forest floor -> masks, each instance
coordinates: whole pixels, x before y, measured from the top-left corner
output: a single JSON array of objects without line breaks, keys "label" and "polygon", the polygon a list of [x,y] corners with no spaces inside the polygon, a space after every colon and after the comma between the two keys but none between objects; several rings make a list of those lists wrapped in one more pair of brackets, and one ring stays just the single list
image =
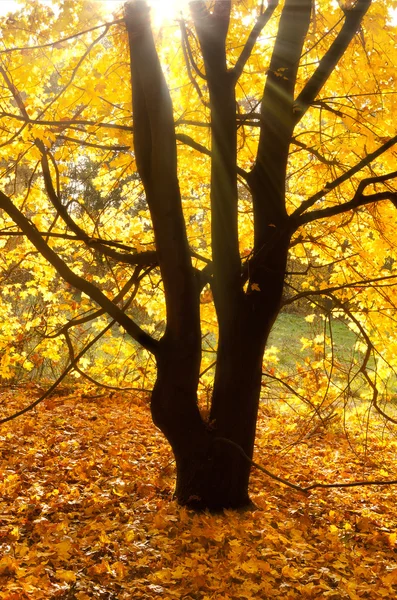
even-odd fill
[{"label": "forest floor", "polygon": [[[224,511],[223,515],[199,514],[177,506],[172,499],[174,464],[169,447],[151,422],[147,401],[137,397],[107,393],[94,389],[85,392],[65,387],[31,412],[0,427],[0,600],[60,599],[69,600],[188,599],[192,600],[283,599],[395,599],[397,592],[397,517],[396,486],[373,486],[346,488],[317,489],[306,495],[294,491],[253,468],[250,493],[256,508],[246,512]],[[388,429],[378,425],[367,431],[351,430],[348,439],[335,419],[326,430],[317,430],[300,441],[292,422],[287,427],[281,415],[266,405],[260,415],[255,460],[279,476],[302,485],[371,479],[395,479],[396,439]],[[36,386],[3,390],[0,395],[1,417],[9,414],[37,398],[41,391]]]}]

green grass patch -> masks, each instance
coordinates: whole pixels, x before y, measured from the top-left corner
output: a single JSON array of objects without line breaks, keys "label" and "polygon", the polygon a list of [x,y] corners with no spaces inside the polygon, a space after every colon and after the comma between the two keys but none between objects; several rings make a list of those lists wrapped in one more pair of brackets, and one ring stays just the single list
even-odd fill
[{"label": "green grass patch", "polygon": [[[326,321],[317,316],[312,323],[307,322],[304,315],[289,313],[280,313],[272,329],[267,346],[276,346],[280,351],[278,355],[280,369],[289,371],[294,370],[297,362],[302,362],[306,357],[315,358],[313,350],[309,348],[303,349],[302,338],[313,339],[317,336],[324,334],[333,341],[334,355],[335,361],[348,365],[356,354],[355,345],[358,336],[341,320],[332,318]],[[325,348],[330,352],[330,345]]]}]

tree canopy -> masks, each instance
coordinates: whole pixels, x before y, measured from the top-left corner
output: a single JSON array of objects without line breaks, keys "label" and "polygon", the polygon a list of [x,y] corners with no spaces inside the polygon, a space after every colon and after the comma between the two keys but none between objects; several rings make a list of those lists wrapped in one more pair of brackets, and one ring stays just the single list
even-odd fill
[{"label": "tree canopy", "polygon": [[[272,381],[280,398],[293,398],[307,417],[326,419],[354,393],[394,423],[389,382],[395,377],[396,241],[396,115],[395,66],[397,62],[396,28],[392,21],[396,2],[312,0],[191,2],[183,13],[168,21],[151,20],[146,2],[135,0],[110,16],[99,2],[56,0],[51,3],[23,2],[20,10],[3,18],[0,55],[1,190],[0,195],[1,291],[0,376],[5,383],[24,378],[72,376],[103,385],[150,392],[156,383],[152,406],[153,419],[167,436],[177,456],[190,440],[205,437],[211,447],[230,444],[243,462],[252,458],[256,414],[260,391]],[[277,370],[277,351],[264,345],[280,309],[305,301],[309,320],[322,319],[325,325],[317,337],[301,341],[314,354],[309,360],[305,354],[292,374]],[[330,318],[341,318],[358,335],[349,365],[336,361]],[[180,491],[180,502],[189,504],[195,493]],[[180,473],[184,473],[186,458],[180,458]],[[202,455],[188,460],[202,464]],[[242,421],[246,431],[236,433]]]}]

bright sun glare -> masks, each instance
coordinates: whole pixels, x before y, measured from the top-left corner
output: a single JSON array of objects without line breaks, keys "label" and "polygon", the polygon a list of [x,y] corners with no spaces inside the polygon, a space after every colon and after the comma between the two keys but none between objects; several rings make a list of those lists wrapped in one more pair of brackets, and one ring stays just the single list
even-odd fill
[{"label": "bright sun glare", "polygon": [[[165,22],[174,19],[182,12],[183,14],[187,11],[189,0],[149,0],[152,10],[152,17],[154,24],[158,26]],[[113,12],[117,11],[126,0],[94,0],[100,4],[104,12],[110,16]],[[16,0],[0,0],[0,16],[13,12],[19,9],[22,5]],[[397,26],[397,8],[389,10],[391,19],[390,23],[394,26]],[[41,0],[43,3],[51,5],[53,0]]]},{"label": "bright sun glare", "polygon": [[[149,0],[149,3],[152,8],[152,17],[156,26],[171,19],[175,19],[181,12],[186,12],[189,0]],[[121,7],[125,0],[96,0],[103,10],[104,13],[110,15]],[[21,4],[16,0],[0,0],[0,16],[11,12],[11,13],[21,8]],[[52,4],[51,0],[40,0],[45,4],[50,5]]]},{"label": "bright sun glare", "polygon": [[[187,10],[189,0],[147,0],[152,10],[152,18],[157,26],[158,25],[169,20],[174,19],[182,12],[183,14]],[[112,13],[119,9],[126,0],[99,0],[105,9],[106,12]]]}]

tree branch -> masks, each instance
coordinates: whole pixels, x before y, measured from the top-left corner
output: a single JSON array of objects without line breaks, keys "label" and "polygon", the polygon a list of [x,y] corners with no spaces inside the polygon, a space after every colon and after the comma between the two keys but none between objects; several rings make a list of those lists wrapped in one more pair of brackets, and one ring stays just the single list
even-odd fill
[{"label": "tree branch", "polygon": [[133,130],[132,125],[124,125],[112,123],[107,123],[96,121],[74,118],[62,120],[31,119],[29,116],[25,117],[20,115],[16,115],[5,111],[0,111],[0,117],[15,119],[28,124],[55,127],[64,129],[74,125],[89,126],[94,126],[100,128],[104,128],[117,129],[132,132]]},{"label": "tree branch", "polygon": [[397,192],[386,191],[367,195],[363,195],[356,197],[350,201],[339,205],[332,206],[322,209],[312,211],[301,216],[297,221],[297,226],[299,227],[313,221],[338,215],[365,205],[385,200],[390,200],[397,207]]},{"label": "tree branch", "polygon": [[226,438],[220,437],[216,437],[213,441],[219,441],[232,446],[253,466],[271,478],[295,490],[305,494],[314,489],[319,488],[327,489],[332,488],[344,488],[349,487],[394,485],[397,484],[397,480],[377,480],[346,482],[326,484],[322,483],[314,483],[307,486],[301,486],[283,478],[275,474],[251,459],[248,456],[240,445]]},{"label": "tree branch", "polygon": [[15,206],[11,201],[4,193],[0,192],[0,206],[20,228],[38,251],[55,269],[64,280],[77,289],[83,292],[106,311],[116,322],[123,327],[130,336],[138,342],[146,349],[156,355],[159,343],[143,330],[101,291],[95,286],[74,273],[68,266],[50,247],[43,239],[35,227]]},{"label": "tree branch", "polygon": [[363,194],[364,189],[369,185],[384,182],[391,179],[397,178],[397,171],[395,171],[384,175],[367,178],[361,181],[352,200],[341,204],[309,212],[300,216],[296,221],[298,227],[302,225],[316,220],[333,216],[349,211],[368,204],[384,200],[390,200],[397,208],[397,191],[388,190],[367,195]]},{"label": "tree branch", "polygon": [[[315,290],[308,290],[303,292],[299,292],[294,296],[288,299],[283,301],[282,306],[287,306],[302,298],[307,298],[312,296],[321,295],[329,295],[336,291],[352,288],[376,287],[370,284],[385,281],[391,281],[390,285],[394,285],[396,284],[392,281],[397,279],[397,275],[392,275],[379,277],[366,280],[355,281],[350,283],[347,283],[336,286],[331,286],[327,288]],[[380,287],[387,287],[385,286],[377,286]],[[296,292],[295,288],[291,288],[295,290]]]},{"label": "tree branch", "polygon": [[195,346],[194,353],[199,348],[200,338],[199,297],[194,270],[192,266],[177,174],[177,153],[172,101],[156,50],[150,23],[148,7],[146,1],[136,0],[125,5],[125,21],[129,42],[132,89],[132,100],[134,124],[134,147],[137,167],[143,183],[152,220],[158,258],[165,291],[167,318],[166,333],[179,340],[186,339]]},{"label": "tree branch", "polygon": [[261,106],[260,120],[261,124],[256,162],[250,174],[250,185],[252,189],[254,217],[254,244],[257,251],[265,244],[269,234],[269,224],[280,228],[284,223],[287,216],[285,204],[285,184],[287,165],[294,123],[293,105],[296,80],[300,57],[309,26],[313,0],[286,0],[281,14],[278,31],[272,54]]},{"label": "tree branch", "polygon": [[[182,133],[180,134],[176,134],[176,139],[182,143],[188,145],[199,152],[208,156],[212,158],[212,152],[201,144],[195,141],[192,137]],[[250,174],[243,169],[237,166],[236,169],[238,174],[246,180]]]},{"label": "tree branch", "polygon": [[59,39],[55,41],[37,45],[32,46],[28,46],[16,47],[5,49],[0,51],[0,55],[3,54],[8,54],[14,52],[27,50],[31,51],[32,50],[41,49],[64,43],[75,38],[86,34],[101,28],[108,28],[113,25],[122,23],[124,19],[118,19],[113,21],[104,23],[101,24],[75,34]]},{"label": "tree branch", "polygon": [[49,387],[45,393],[41,395],[38,399],[19,411],[11,415],[0,420],[0,425],[10,421],[26,413],[34,408],[48,397],[58,386],[65,377],[74,369],[78,362],[91,347],[117,322],[113,320],[86,345],[74,358],[56,381]]},{"label": "tree branch", "polygon": [[231,71],[236,83],[241,75],[246,64],[250,57],[256,42],[261,33],[273,14],[279,3],[279,0],[269,0],[268,5],[265,11],[261,13],[251,31],[240,55],[235,65]]},{"label": "tree branch", "polygon": [[[87,245],[95,250],[97,244],[119,248],[127,251],[129,253],[123,253],[113,254],[112,258],[122,263],[139,266],[154,265],[157,263],[157,256],[156,251],[130,252],[134,249],[120,242],[100,238],[90,237]],[[64,233],[44,231],[38,231],[39,235],[45,238],[55,238],[78,241],[83,241],[79,236]],[[10,236],[17,237],[25,235],[23,231],[0,231],[0,236]]]},{"label": "tree branch", "polygon": [[326,82],[349,45],[357,31],[361,23],[363,18],[371,5],[372,0],[357,0],[352,8],[344,10],[345,14],[345,21],[340,31],[328,50],[320,61],[319,65],[314,73],[296,99],[294,107],[294,116],[295,124],[299,122],[310,106]]},{"label": "tree branch", "polygon": [[102,254],[119,262],[135,265],[138,264],[144,264],[147,259],[151,262],[155,262],[156,253],[143,253],[142,257],[139,256],[140,253],[134,254],[126,254],[113,249],[101,240],[97,238],[91,238],[74,220],[70,215],[58,196],[53,184],[47,156],[47,152],[43,144],[40,140],[36,140],[36,144],[42,153],[42,168],[45,185],[48,196],[55,209],[69,228],[75,233],[76,237],[87,245],[93,248]]},{"label": "tree branch", "polygon": [[[133,285],[134,287],[133,292],[123,309],[125,311],[127,306],[131,303],[131,300],[135,297],[139,287],[139,284],[145,275],[149,273],[151,269],[146,269],[140,276],[141,270],[139,266],[135,268],[133,275],[130,278],[124,285],[117,295],[113,298],[113,302],[117,304],[122,301]],[[101,308],[84,316],[78,317],[70,320],[62,326],[59,330],[52,334],[48,334],[44,336],[47,339],[52,339],[68,332],[71,328],[90,322],[106,313],[106,311]]]},{"label": "tree branch", "polygon": [[316,157],[320,162],[329,166],[340,166],[340,162],[335,159],[327,159],[314,147],[307,146],[304,142],[301,142],[294,137],[292,140],[292,144],[306,151]]},{"label": "tree branch", "polygon": [[238,238],[238,220],[237,157],[237,134],[235,84],[232,73],[227,69],[226,40],[230,18],[231,2],[219,0],[215,2],[212,14],[208,9],[205,1],[197,0],[190,3],[192,15],[204,62],[210,99],[211,123],[211,239],[213,262],[213,288],[215,305],[219,319],[228,319],[227,315],[234,307],[240,294],[240,262]]},{"label": "tree branch", "polygon": [[204,80],[206,80],[205,74],[200,71],[194,58],[189,41],[186,26],[184,20],[181,20],[180,24],[182,36],[182,47],[184,55],[186,67],[187,67],[189,78],[194,86],[201,100],[203,97],[200,87],[194,78],[190,68],[190,64],[198,76]]},{"label": "tree branch", "polygon": [[105,150],[115,152],[122,152],[131,151],[131,147],[127,146],[107,145],[91,142],[87,140],[83,140],[64,135],[57,135],[57,139],[71,142],[77,144],[102,150]]},{"label": "tree branch", "polygon": [[[69,351],[70,362],[75,370],[85,378],[96,385],[108,389],[124,391],[143,391],[143,389],[143,388],[112,386],[104,384],[95,380],[78,367],[78,362],[82,356],[81,351],[76,358],[71,339],[69,333],[69,329],[73,326],[87,322],[95,316],[90,314],[89,316],[73,320],[66,324],[57,335],[62,334],[64,335]],[[134,274],[127,283],[117,297],[117,301],[121,300],[134,283],[134,288],[129,298],[123,307],[124,312],[129,307],[136,296],[139,288],[139,282],[145,274],[139,275],[140,269],[137,268]],[[100,316],[104,311],[96,311],[95,317]],[[86,346],[84,353],[89,349]],[[101,334],[105,333],[105,329]],[[144,391],[150,391],[145,389]]]},{"label": "tree branch", "polygon": [[309,208],[331,191],[346,181],[373,161],[397,143],[397,134],[383,144],[376,150],[368,155],[340,176],[332,181],[325,184],[324,188],[306,200],[302,202],[300,206],[291,215],[291,219],[295,219],[304,213]]}]

